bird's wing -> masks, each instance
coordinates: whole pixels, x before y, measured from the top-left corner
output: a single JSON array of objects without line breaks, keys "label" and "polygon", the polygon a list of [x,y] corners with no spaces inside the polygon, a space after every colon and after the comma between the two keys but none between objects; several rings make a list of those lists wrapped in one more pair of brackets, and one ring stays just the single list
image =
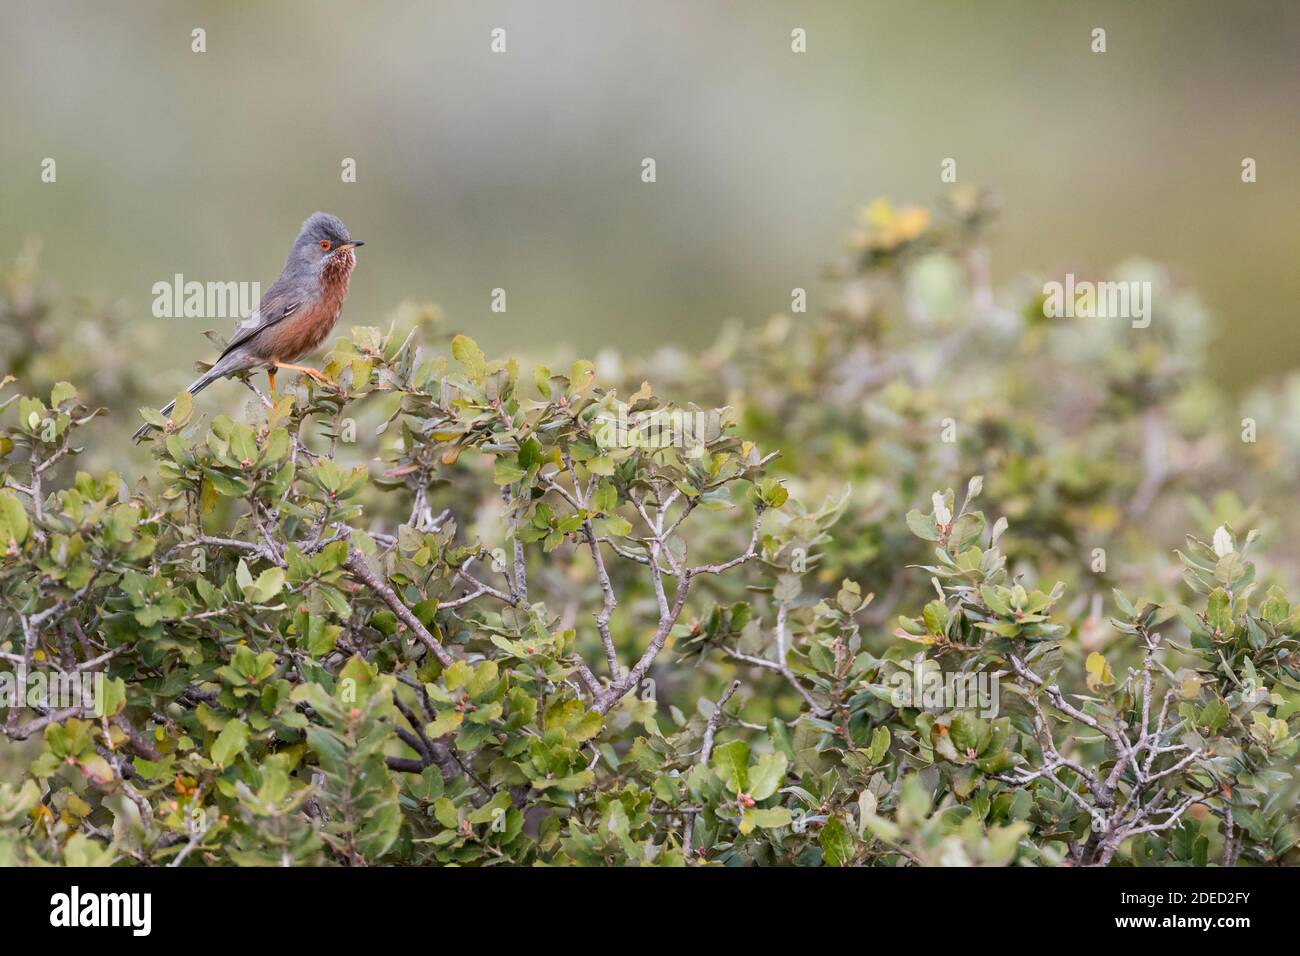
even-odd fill
[{"label": "bird's wing", "polygon": [[241,321],[221,356],[223,358],[239,347],[247,343],[262,331],[282,321],[301,307],[303,303],[302,297],[291,293],[277,282],[262,299],[257,308]]}]

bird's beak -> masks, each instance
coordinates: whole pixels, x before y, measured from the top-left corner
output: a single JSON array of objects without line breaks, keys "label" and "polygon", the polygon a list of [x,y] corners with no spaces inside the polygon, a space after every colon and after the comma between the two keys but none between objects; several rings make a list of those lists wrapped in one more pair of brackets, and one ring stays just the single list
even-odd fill
[{"label": "bird's beak", "polygon": [[363,241],[355,240],[350,240],[347,242],[342,244],[342,247],[347,248],[351,248],[363,246],[365,244]]}]

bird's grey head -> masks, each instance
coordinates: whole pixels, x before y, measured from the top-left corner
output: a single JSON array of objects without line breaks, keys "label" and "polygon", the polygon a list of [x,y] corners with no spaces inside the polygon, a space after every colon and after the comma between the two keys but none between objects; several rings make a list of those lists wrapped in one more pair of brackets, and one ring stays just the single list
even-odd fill
[{"label": "bird's grey head", "polygon": [[351,238],[346,227],[338,217],[324,212],[316,212],[305,221],[291,251],[289,265],[295,272],[316,273],[330,256],[349,254],[351,250],[365,243]]}]

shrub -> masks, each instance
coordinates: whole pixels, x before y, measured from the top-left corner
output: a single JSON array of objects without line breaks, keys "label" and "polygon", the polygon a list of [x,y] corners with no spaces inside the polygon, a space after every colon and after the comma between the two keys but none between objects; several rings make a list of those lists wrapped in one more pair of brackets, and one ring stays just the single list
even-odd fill
[{"label": "shrub", "polygon": [[[730,329],[703,355],[565,362],[563,372],[487,358],[469,337],[446,337],[436,310],[404,306],[387,329],[353,328],[324,366],[335,388],[308,381],[275,401],[257,391],[241,413],[201,419],[186,395],[150,440],[151,474],[129,483],[130,458],[114,450],[118,471],[71,467],[104,420],[92,395],[4,354],[30,394],[9,397],[0,449],[0,653],[15,672],[105,676],[97,706],[10,708],[4,736],[37,748],[0,789],[0,862],[205,864],[934,864],[1295,863],[1300,611],[1289,602],[1290,566],[1257,580],[1256,552],[1292,534],[1266,459],[1295,452],[1282,435],[1259,447],[1239,441],[1232,402],[1206,383],[1201,309],[1154,266],[1127,266],[1162,289],[1146,330],[1044,319],[1034,284],[1011,287],[994,300],[982,236],[992,212],[986,196],[960,193],[936,214],[873,203],[837,277],[841,299],[821,317],[777,316],[756,334]],[[938,692],[993,687],[979,707]],[[1193,530],[1173,562],[1164,556],[1180,523]],[[16,316],[19,281],[11,279],[1,315]]]}]

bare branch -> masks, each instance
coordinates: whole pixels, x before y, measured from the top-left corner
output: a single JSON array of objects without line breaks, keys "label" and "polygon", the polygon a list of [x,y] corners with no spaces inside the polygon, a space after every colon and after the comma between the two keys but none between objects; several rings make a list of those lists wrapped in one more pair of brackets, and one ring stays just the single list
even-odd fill
[{"label": "bare branch", "polygon": [[440,642],[436,639],[403,602],[393,589],[380,578],[369,565],[365,556],[356,547],[350,547],[346,567],[357,577],[362,580],[429,649],[444,667],[449,667],[453,662],[453,658]]},{"label": "bare branch", "polygon": [[[723,708],[739,687],[741,682],[734,679],[716,702],[714,708],[707,721],[697,762],[700,766],[707,765],[710,758],[716,733],[723,714]],[[695,815],[690,815],[686,821],[683,837],[683,853],[688,856],[691,852]]]}]

